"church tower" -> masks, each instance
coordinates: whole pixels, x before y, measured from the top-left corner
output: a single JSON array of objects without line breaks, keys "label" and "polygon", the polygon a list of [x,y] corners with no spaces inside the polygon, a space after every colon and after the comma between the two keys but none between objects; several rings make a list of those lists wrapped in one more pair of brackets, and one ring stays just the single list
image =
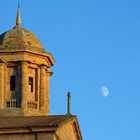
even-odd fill
[{"label": "church tower", "polygon": [[50,104],[49,103],[49,80],[52,73],[50,70],[50,68],[55,62],[54,58],[49,52],[45,51],[37,37],[31,32],[24,29],[21,25],[20,7],[18,9],[17,14],[16,25],[14,28],[0,35],[0,116],[47,116],[49,113]]},{"label": "church tower", "polygon": [[78,120],[76,116],[71,114],[70,109],[70,93],[68,93],[68,110],[67,114],[55,115],[50,115],[49,112],[50,108],[49,95],[49,80],[52,73],[49,68],[54,65],[55,61],[52,55],[48,52],[44,50],[40,42],[36,36],[32,32],[28,31],[21,26],[20,8],[18,8],[16,23],[14,28],[0,35],[0,140],[82,140],[82,136],[79,125]]}]

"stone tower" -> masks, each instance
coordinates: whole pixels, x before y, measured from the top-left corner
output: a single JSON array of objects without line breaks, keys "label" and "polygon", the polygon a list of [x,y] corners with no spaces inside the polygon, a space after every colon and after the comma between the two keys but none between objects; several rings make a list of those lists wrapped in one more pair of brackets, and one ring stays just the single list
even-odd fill
[{"label": "stone tower", "polygon": [[55,62],[53,56],[48,52],[44,50],[40,42],[36,36],[31,32],[24,29],[21,25],[20,9],[18,8],[16,23],[16,26],[12,29],[0,35],[0,116],[45,116],[49,114],[49,79],[52,74],[50,68]]},{"label": "stone tower", "polygon": [[49,115],[49,79],[52,74],[50,67],[56,62],[50,53],[44,50],[40,42],[34,34],[24,29],[21,25],[20,9],[18,8],[16,23],[16,26],[11,30],[0,35],[0,140],[62,140],[82,140],[82,136],[79,125],[78,120],[76,116],[71,114],[70,109],[70,93],[68,93],[68,110],[67,114],[55,115]]}]

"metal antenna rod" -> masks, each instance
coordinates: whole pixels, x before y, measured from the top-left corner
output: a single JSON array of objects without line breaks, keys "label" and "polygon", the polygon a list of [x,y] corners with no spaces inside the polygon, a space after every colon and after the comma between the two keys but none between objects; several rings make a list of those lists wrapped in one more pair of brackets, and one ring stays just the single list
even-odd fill
[{"label": "metal antenna rod", "polygon": [[70,109],[71,105],[70,107],[71,103],[70,105],[71,101],[70,103],[71,95],[71,93],[69,91],[67,95],[68,97],[68,107],[67,114],[70,115],[71,115]]},{"label": "metal antenna rod", "polygon": [[18,8],[20,8],[20,0],[18,0]]}]

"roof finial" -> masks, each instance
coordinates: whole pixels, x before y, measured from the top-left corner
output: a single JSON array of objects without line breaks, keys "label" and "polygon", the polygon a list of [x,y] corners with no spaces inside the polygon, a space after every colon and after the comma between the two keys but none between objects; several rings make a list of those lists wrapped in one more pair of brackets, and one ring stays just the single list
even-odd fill
[{"label": "roof finial", "polygon": [[67,115],[71,115],[70,109],[70,105],[71,93],[69,91],[67,95],[68,97],[68,106]]},{"label": "roof finial", "polygon": [[17,14],[16,25],[19,26],[21,25],[21,20],[20,7],[20,3],[18,1],[18,7]]}]

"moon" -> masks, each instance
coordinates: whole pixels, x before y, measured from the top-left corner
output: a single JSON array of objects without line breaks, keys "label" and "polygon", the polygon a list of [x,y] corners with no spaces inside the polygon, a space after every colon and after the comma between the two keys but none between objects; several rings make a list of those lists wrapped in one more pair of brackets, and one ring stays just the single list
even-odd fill
[{"label": "moon", "polygon": [[109,89],[107,87],[103,86],[102,88],[101,86],[101,92],[104,97],[108,97],[109,95]]}]

